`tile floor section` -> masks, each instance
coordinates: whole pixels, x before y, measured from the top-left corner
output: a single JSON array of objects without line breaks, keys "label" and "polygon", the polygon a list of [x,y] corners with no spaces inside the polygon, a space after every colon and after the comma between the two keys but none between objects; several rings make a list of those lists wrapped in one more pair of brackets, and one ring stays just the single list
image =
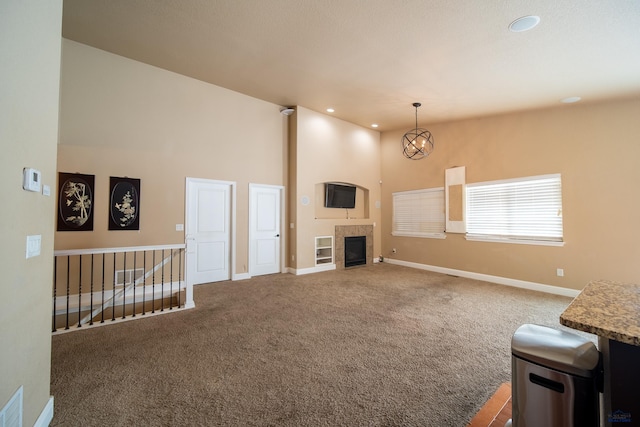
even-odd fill
[{"label": "tile floor section", "polygon": [[506,422],[511,418],[511,387],[510,383],[503,383],[496,392],[485,404],[466,427],[504,427]]}]

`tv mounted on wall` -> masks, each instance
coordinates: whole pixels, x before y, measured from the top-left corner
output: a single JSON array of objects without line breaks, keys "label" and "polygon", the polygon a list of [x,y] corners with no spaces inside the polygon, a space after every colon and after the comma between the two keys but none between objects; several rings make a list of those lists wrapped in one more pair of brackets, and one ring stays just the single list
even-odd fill
[{"label": "tv mounted on wall", "polygon": [[325,207],[330,208],[336,208],[353,209],[355,206],[356,188],[355,186],[332,183],[325,183]]}]

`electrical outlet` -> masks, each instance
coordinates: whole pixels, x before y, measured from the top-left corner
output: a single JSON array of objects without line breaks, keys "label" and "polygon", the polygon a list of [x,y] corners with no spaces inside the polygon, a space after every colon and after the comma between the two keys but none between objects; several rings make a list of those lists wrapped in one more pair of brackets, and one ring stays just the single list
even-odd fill
[{"label": "electrical outlet", "polygon": [[557,276],[559,277],[563,277],[564,275],[564,270],[562,268],[558,268],[557,271]]},{"label": "electrical outlet", "polygon": [[395,247],[394,249],[393,247],[392,252],[393,253],[395,254],[397,252]]}]

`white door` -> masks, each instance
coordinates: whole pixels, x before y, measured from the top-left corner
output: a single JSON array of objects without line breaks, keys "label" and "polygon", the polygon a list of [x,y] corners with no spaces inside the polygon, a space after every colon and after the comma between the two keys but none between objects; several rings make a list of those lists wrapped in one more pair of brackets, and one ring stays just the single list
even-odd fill
[{"label": "white door", "polygon": [[249,240],[250,251],[249,255],[250,275],[254,276],[277,273],[281,271],[281,197],[282,187],[256,185],[250,183]]},{"label": "white door", "polygon": [[187,280],[192,284],[198,284],[226,280],[230,280],[230,257],[231,249],[230,245],[231,189],[231,183],[191,178],[187,178],[187,193],[186,232],[187,256],[186,260]]}]

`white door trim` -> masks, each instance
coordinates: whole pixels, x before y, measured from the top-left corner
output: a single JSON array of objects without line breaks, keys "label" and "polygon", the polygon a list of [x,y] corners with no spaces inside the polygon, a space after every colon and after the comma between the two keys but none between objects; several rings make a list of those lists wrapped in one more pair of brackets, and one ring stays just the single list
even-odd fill
[{"label": "white door trim", "polygon": [[[192,183],[198,183],[224,185],[228,185],[231,191],[230,216],[230,228],[231,232],[230,241],[231,280],[235,280],[236,262],[236,220],[237,216],[236,209],[236,182],[231,181],[215,180],[200,178],[186,177],[185,194],[185,230],[184,234],[185,244],[187,244],[186,239],[186,230],[188,230],[188,226],[187,222],[189,217],[189,185]],[[185,280],[189,289],[192,289],[193,283],[186,273],[187,269],[185,267]]]},{"label": "white door trim", "polygon": [[[261,184],[254,183],[249,183],[249,203],[252,203],[251,196],[253,188],[266,188],[278,190],[280,198],[280,252],[279,257],[280,263],[279,268],[279,272],[282,273],[286,272],[285,267],[286,242],[287,240],[285,224],[285,196],[284,192],[285,186]],[[248,248],[251,248],[251,244],[253,237],[253,231],[251,226],[253,218],[253,210],[250,205],[249,211]],[[248,263],[250,269],[252,265],[251,252],[249,249],[248,254],[249,258]],[[252,274],[250,270],[248,274]]]}]

